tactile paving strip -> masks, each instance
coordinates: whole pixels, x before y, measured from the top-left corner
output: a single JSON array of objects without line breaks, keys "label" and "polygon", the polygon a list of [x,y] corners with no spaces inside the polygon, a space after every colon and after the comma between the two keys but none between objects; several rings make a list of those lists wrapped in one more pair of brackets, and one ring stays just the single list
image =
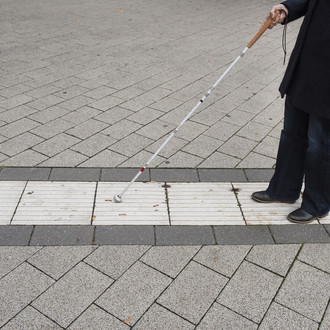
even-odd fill
[{"label": "tactile paving strip", "polygon": [[14,213],[23,191],[26,184],[26,181],[14,182],[9,182],[5,181],[0,183],[0,225],[9,225]]},{"label": "tactile paving strip", "polygon": [[96,225],[169,225],[169,221],[166,198],[165,190],[160,183],[149,182],[147,183],[135,183],[125,194],[122,199],[122,203],[115,203],[113,200],[114,195],[120,193],[128,183],[98,183],[93,224]]},{"label": "tactile paving strip", "polygon": [[168,190],[170,216],[172,225],[245,225],[232,185],[229,183],[170,183]]},{"label": "tactile paving strip", "polygon": [[13,219],[12,224],[27,225],[87,225],[91,224],[92,213],[94,201],[96,183],[68,182],[29,182],[27,185],[23,195]]}]

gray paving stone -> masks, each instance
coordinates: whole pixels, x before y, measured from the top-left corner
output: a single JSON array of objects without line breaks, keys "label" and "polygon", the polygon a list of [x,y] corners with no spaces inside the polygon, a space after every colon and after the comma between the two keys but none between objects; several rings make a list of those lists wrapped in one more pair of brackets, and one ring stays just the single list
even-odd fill
[{"label": "gray paving stone", "polygon": [[2,101],[0,101],[0,107],[6,109],[11,109],[16,107],[27,103],[33,101],[33,98],[29,96],[22,94],[14,96],[13,96]]},{"label": "gray paving stone", "polygon": [[0,120],[6,122],[6,123],[10,123],[18,120],[28,116],[38,111],[25,105],[21,105],[23,106],[16,107],[10,110],[6,111],[0,113]]},{"label": "gray paving stone", "polygon": [[50,168],[28,168],[10,167],[8,168],[3,168],[1,172],[0,173],[0,180],[3,181],[47,181],[49,177],[51,170]]},{"label": "gray paving stone", "polygon": [[124,156],[112,151],[108,150],[104,150],[92,157],[82,162],[79,166],[82,167],[91,167],[95,168],[102,167],[115,167],[123,163],[128,158]]},{"label": "gray paving stone", "polygon": [[228,123],[222,122],[220,121],[205,132],[204,135],[212,137],[221,141],[226,141],[231,137],[238,131],[240,127],[239,126]]},{"label": "gray paving stone", "polygon": [[71,122],[64,120],[60,118],[49,122],[36,128],[36,129],[31,130],[31,133],[35,134],[45,139],[49,139],[59,134],[64,132],[69,129],[70,129],[74,126]]},{"label": "gray paving stone", "polygon": [[76,110],[84,106],[89,105],[94,101],[93,99],[82,95],[78,96],[77,96],[69,100],[63,102],[59,104],[59,106],[67,110],[72,111]]},{"label": "gray paving stone", "polygon": [[215,237],[217,244],[222,245],[246,245],[269,244],[273,244],[274,241],[270,232],[267,226],[259,226],[256,225],[252,226],[214,226]]},{"label": "gray paving stone", "polygon": [[255,141],[260,141],[264,139],[266,135],[270,132],[271,128],[261,124],[253,122],[250,122],[242,128],[238,133],[239,136]]},{"label": "gray paving stone", "polygon": [[304,244],[302,249],[299,254],[298,259],[315,267],[319,269],[327,272],[330,273],[330,246],[327,244]]},{"label": "gray paving stone", "polygon": [[66,100],[64,98],[53,95],[49,95],[44,97],[43,97],[36,100],[28,103],[28,106],[39,110],[43,110],[52,106],[54,106]]},{"label": "gray paving stone", "polygon": [[255,152],[272,158],[276,158],[277,156],[277,148],[274,146],[277,146],[279,143],[279,139],[274,138],[272,137],[266,136],[264,140],[260,142],[254,150]]},{"label": "gray paving stone", "polygon": [[2,329],[5,330],[9,330],[30,329],[53,329],[57,330],[63,329],[48,318],[43,315],[31,306],[27,306],[26,308],[21,311],[21,312],[5,325]]},{"label": "gray paving stone", "polygon": [[329,307],[330,305],[328,305],[328,307],[326,313],[325,312],[324,317],[321,323],[320,330],[325,330],[330,328],[330,307]]},{"label": "gray paving stone", "polygon": [[206,314],[203,319],[199,325],[196,329],[200,330],[205,329],[224,329],[222,330],[229,329],[247,329],[251,330],[253,329],[257,329],[258,325],[236,313],[217,303],[215,303]]},{"label": "gray paving stone", "polygon": [[75,167],[85,162],[88,158],[88,157],[74,151],[68,149],[52,157],[41,163],[40,162],[40,166],[45,167]]},{"label": "gray paving stone", "polygon": [[71,147],[71,150],[73,150],[81,153],[85,155],[90,157],[113,145],[117,140],[102,134],[95,134],[81,142]]},{"label": "gray paving stone", "polygon": [[202,161],[203,163],[203,158],[192,155],[182,151],[179,151],[173,155],[161,164],[163,167],[188,168],[196,168]]},{"label": "gray paving stone", "polygon": [[198,254],[194,258],[194,260],[228,277],[231,277],[242,262],[247,254],[251,248],[251,246],[204,246]]},{"label": "gray paving stone", "polygon": [[[129,168],[130,167],[135,167],[140,164],[140,168],[146,164],[146,162],[155,154],[142,150],[133,156],[129,158],[124,162],[119,165],[119,167]],[[165,161],[166,160],[158,155],[155,159],[154,157],[152,164],[151,163],[149,167],[154,167],[161,166],[159,165]]]},{"label": "gray paving stone", "polygon": [[102,274],[91,267],[83,263],[80,263],[75,267],[35,300],[31,305],[63,327],[67,327],[96,299],[114,282],[107,276]]},{"label": "gray paving stone", "polygon": [[[168,144],[159,152],[159,156],[163,157],[168,158],[177,152],[188,143],[188,141],[181,139],[178,138],[174,136]],[[155,153],[165,141],[168,137],[169,136],[164,136],[164,137],[158,140],[146,148],[146,150],[152,153]]]},{"label": "gray paving stone", "polygon": [[153,330],[165,330],[169,329],[184,330],[195,329],[194,325],[176,315],[176,314],[172,313],[158,304],[154,304],[142,317],[138,322],[133,328],[135,330],[142,330],[146,329]]},{"label": "gray paving stone", "polygon": [[328,303],[330,296],[330,275],[298,261],[296,261],[285,280],[280,290],[275,299],[275,301],[317,322],[320,322]]},{"label": "gray paving stone", "polygon": [[101,132],[104,134],[112,137],[119,140],[132,133],[138,130],[143,125],[124,119],[117,122],[110,127]]},{"label": "gray paving stone", "polygon": [[243,111],[238,110],[240,109],[236,109],[225,116],[221,119],[225,122],[237,125],[242,127],[245,125],[254,117],[253,114]]},{"label": "gray paving stone", "polygon": [[149,246],[138,246],[101,246],[95,251],[85,259],[85,262],[109,276],[114,279],[118,279],[119,277],[149,249]]},{"label": "gray paving stone", "polygon": [[[180,128],[177,134],[176,134],[178,138],[180,138],[184,139],[188,141],[191,141],[201,135],[207,128],[208,130],[208,126],[198,123],[190,121],[188,121]],[[180,123],[176,123],[177,126]]]},{"label": "gray paving stone", "polygon": [[275,242],[280,244],[301,243],[325,243],[330,242],[330,237],[326,231],[323,226],[311,224],[312,225],[304,225],[301,224],[297,225],[285,225],[277,227],[278,226],[268,226],[274,238]]},{"label": "gray paving stone", "polygon": [[242,159],[248,155],[254,148],[257,144],[257,142],[249,140],[250,139],[240,137],[235,135],[222,145],[218,150],[219,152],[235,157]]},{"label": "gray paving stone", "polygon": [[110,312],[122,321],[126,320],[128,325],[134,325],[137,321],[146,311],[163,291],[171,282],[170,278],[162,274],[139,262],[137,262],[100,297],[96,302],[97,305]]},{"label": "gray paving stone", "polygon": [[282,276],[285,276],[294,261],[297,254],[301,246],[297,244],[298,245],[262,245],[254,246],[248,255],[246,259],[250,261]]},{"label": "gray paving stone", "polygon": [[[200,135],[195,139],[184,147],[182,150],[191,154],[193,154],[200,157],[205,158],[212,154],[213,152],[219,148],[219,140],[214,139],[203,135]],[[188,137],[185,135],[186,136],[181,136],[184,138]]]},{"label": "gray paving stone", "polygon": [[228,280],[221,275],[213,271],[208,269],[201,265],[194,262],[191,262],[173,282],[165,292],[160,297],[157,301],[158,303],[195,324],[198,324],[201,319],[210,307]]},{"label": "gray paving stone", "polygon": [[160,271],[173,278],[175,278],[182,270],[194,256],[200,248],[200,246],[195,246],[191,247],[187,246],[179,246],[181,247],[171,246],[166,247],[164,246],[153,246],[140,260],[143,262]]},{"label": "gray paving stone", "polygon": [[157,119],[163,115],[163,112],[149,108],[145,108],[135,113],[134,113],[127,118],[130,120],[136,122],[143,125],[147,125],[148,124],[156,119]]},{"label": "gray paving stone", "polygon": [[57,106],[56,106],[40,111],[29,116],[29,118],[30,118],[36,121],[44,124],[54,120],[68,113],[69,111],[64,109]]},{"label": "gray paving stone", "polygon": [[240,168],[272,168],[275,166],[276,160],[275,158],[268,157],[254,152],[251,152],[235,167]]},{"label": "gray paving stone", "polygon": [[61,119],[74,124],[80,124],[102,113],[102,111],[94,109],[90,107],[86,106],[80,108],[75,111],[68,112],[67,114],[61,117]]},{"label": "gray paving stone", "polygon": [[95,119],[91,119],[79,125],[78,125],[73,128],[68,130],[67,133],[81,139],[85,139],[99,132],[108,127],[108,125],[99,121],[93,120]]},{"label": "gray paving stone", "polygon": [[110,314],[106,312],[97,306],[93,304],[82,314],[78,318],[78,319],[73,322],[68,329],[72,330],[89,329],[96,329],[113,330],[111,329],[122,330],[129,329],[131,328],[120,321]]},{"label": "gray paving stone", "polygon": [[96,247],[90,246],[50,246],[46,246],[41,250],[36,253],[28,259],[28,262],[54,279],[57,280],[61,277],[77,264],[83,259],[93,252]]},{"label": "gray paving stone", "polygon": [[24,246],[29,245],[30,240],[32,232],[33,232],[33,226],[27,226],[4,225],[0,226],[0,246]]},{"label": "gray paving stone", "polygon": [[[89,91],[89,89],[83,87],[78,85],[75,85],[57,92],[52,95],[62,98],[62,101],[69,99],[70,99],[77,96]],[[88,95],[86,94],[84,95],[88,97]]]},{"label": "gray paving stone", "polygon": [[38,270],[26,263],[24,263],[11,272],[11,273],[0,280],[0,326],[2,326],[6,323],[41,294],[43,292],[55,282],[52,279]]},{"label": "gray paving stone", "polygon": [[144,93],[144,90],[137,88],[133,86],[126,88],[116,92],[116,93],[113,94],[113,96],[120,98],[124,100],[128,100],[133,98]]},{"label": "gray paving stone", "polygon": [[[117,97],[111,96],[107,96],[97,101],[90,104],[91,107],[104,111],[108,110],[124,102],[125,101]],[[124,104],[123,107],[125,107]]]},{"label": "gray paving stone", "polygon": [[197,171],[201,182],[245,182],[248,180],[247,179],[243,170],[239,169],[198,169]]},{"label": "gray paving stone", "polygon": [[99,181],[100,177],[101,169],[96,169],[98,168],[93,169],[79,168],[52,168],[51,171],[49,178],[50,181],[69,181],[74,182],[72,181],[85,182],[90,182]]},{"label": "gray paving stone", "polygon": [[51,157],[63,151],[80,142],[81,140],[79,139],[64,133],[63,133],[51,138],[44,142],[40,143],[36,146],[33,147],[33,151],[34,150],[50,157]]},{"label": "gray paving stone", "polygon": [[154,141],[150,139],[140,135],[134,133],[113,144],[108,148],[112,150],[113,151],[122,154],[128,157],[135,155],[137,153],[153,142]]},{"label": "gray paving stone", "polygon": [[213,169],[219,168],[223,168],[221,169],[228,168],[235,168],[240,161],[240,159],[218,152],[215,152],[199,165],[200,168],[215,168]]},{"label": "gray paving stone", "polygon": [[315,322],[287,308],[276,303],[272,303],[270,308],[262,322],[259,328],[263,330],[268,329],[314,329],[318,329],[318,323]]},{"label": "gray paving stone", "polygon": [[95,231],[95,244],[100,245],[109,245],[107,244],[116,245],[155,245],[155,237],[154,226],[146,226],[142,225],[138,226],[130,225],[132,226],[96,226]]},{"label": "gray paving stone", "polygon": [[274,169],[245,169],[244,171],[249,182],[269,182],[271,179],[274,173]]},{"label": "gray paving stone", "polygon": [[105,123],[112,125],[130,116],[135,113],[131,111],[120,107],[115,107],[105,111],[98,115],[93,118],[95,119]]},{"label": "gray paving stone", "polygon": [[[107,182],[127,182],[134,178],[136,174],[140,171],[140,168],[122,168],[118,169],[114,168],[108,169],[104,168],[101,172],[101,176],[100,181]],[[147,182],[151,181],[150,176],[150,169],[146,169],[140,176],[137,180],[137,182]],[[1,172],[0,174],[0,179],[1,177]]]},{"label": "gray paving stone", "polygon": [[161,138],[165,135],[170,134],[168,133],[175,129],[175,126],[164,121],[160,120],[156,120],[152,122],[151,123],[144,126],[140,129],[135,132],[137,133],[148,138],[155,140],[157,140]]},{"label": "gray paving stone", "polygon": [[0,152],[9,156],[13,156],[26,150],[44,141],[43,139],[32,134],[28,132],[25,133],[14,138],[8,140],[0,144]]},{"label": "gray paving stone", "polygon": [[150,169],[150,176],[152,181],[161,182],[197,182],[199,181],[197,171],[194,169],[170,169],[159,168],[155,169]]},{"label": "gray paving stone", "polygon": [[67,245],[71,246],[76,245],[89,245],[92,243],[94,231],[94,227],[90,226],[59,226],[61,225],[53,226],[44,225],[40,226],[35,226],[31,240],[30,245],[40,245],[44,246],[61,245]]},{"label": "gray paving stone", "polygon": [[153,107],[151,108],[158,110],[165,112],[168,112],[182,104],[182,102],[178,100],[176,100],[168,97],[154,103],[149,107]]},{"label": "gray paving stone", "polygon": [[202,245],[215,244],[214,234],[211,226],[158,226],[155,228],[156,240],[156,244],[166,246],[189,245]]},{"label": "gray paving stone", "polygon": [[43,97],[57,92],[61,89],[52,85],[44,85],[44,86],[27,91],[25,94],[32,97],[37,98],[41,98]]},{"label": "gray paving stone", "polygon": [[3,246],[1,247],[0,248],[0,263],[1,267],[0,272],[0,278],[11,272],[11,271],[17,267],[27,259],[40,250],[40,247],[25,247],[17,246],[13,247]]},{"label": "gray paving stone", "polygon": [[243,262],[220,295],[217,301],[223,305],[257,323],[261,321],[282,282],[282,278],[247,262]]}]

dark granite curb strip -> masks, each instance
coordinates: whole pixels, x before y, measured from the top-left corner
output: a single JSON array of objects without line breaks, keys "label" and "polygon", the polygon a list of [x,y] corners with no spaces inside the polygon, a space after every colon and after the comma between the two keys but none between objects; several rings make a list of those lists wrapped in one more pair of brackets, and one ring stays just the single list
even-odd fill
[{"label": "dark granite curb strip", "polygon": [[28,226],[4,225],[0,227],[0,246],[39,246],[62,245],[72,246],[83,245],[155,245],[162,246],[185,245],[253,245],[276,244],[330,243],[330,225],[297,225],[219,226],[59,226]]},{"label": "dark granite curb strip", "polygon": [[[42,168],[20,167],[6,167],[0,169],[0,181],[61,181],[102,182],[130,182],[140,168]],[[168,182],[265,182],[269,181],[274,171],[273,169],[198,169],[176,168],[151,168],[145,170],[143,174],[139,177],[138,181],[149,182],[149,181]]]}]

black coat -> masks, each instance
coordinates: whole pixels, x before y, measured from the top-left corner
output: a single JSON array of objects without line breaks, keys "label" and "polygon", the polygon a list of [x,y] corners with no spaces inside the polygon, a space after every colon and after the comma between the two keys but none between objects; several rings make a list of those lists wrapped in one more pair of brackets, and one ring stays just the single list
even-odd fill
[{"label": "black coat", "polygon": [[291,55],[289,63],[279,90],[283,98],[285,93],[298,108],[321,117],[330,118],[330,0],[287,0],[282,3],[288,8],[289,14],[288,18],[289,22],[306,15],[299,32],[296,43]]}]

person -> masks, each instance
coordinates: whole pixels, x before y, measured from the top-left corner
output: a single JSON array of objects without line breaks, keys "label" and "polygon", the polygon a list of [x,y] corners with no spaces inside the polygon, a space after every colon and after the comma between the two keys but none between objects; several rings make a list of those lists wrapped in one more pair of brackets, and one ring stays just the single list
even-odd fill
[{"label": "person", "polygon": [[288,0],[272,7],[268,17],[272,18],[271,28],[279,23],[290,22],[304,16],[302,24],[283,79],[279,89],[283,98],[285,94],[284,124],[280,139],[274,175],[270,181],[267,190],[252,193],[252,199],[258,202],[267,203],[278,202],[293,203],[300,197],[304,176],[305,182],[301,206],[288,215],[288,220],[295,223],[309,223],[319,218],[327,216],[330,210],[330,18],[330,0]]}]

